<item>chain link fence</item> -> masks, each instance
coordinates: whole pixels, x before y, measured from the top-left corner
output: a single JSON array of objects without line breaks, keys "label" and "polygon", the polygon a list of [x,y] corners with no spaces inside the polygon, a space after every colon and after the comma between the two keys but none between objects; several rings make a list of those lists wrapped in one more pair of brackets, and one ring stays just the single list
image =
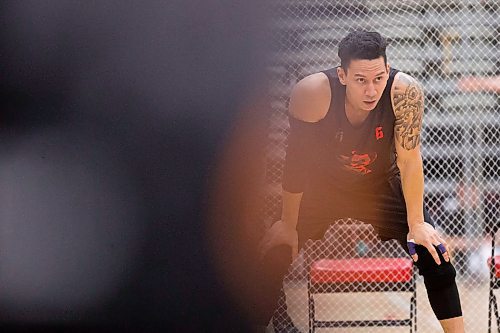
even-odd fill
[{"label": "chain link fence", "polygon": [[[281,212],[280,192],[282,172],[289,124],[287,118],[288,100],[292,86],[306,75],[339,65],[336,45],[350,30],[361,29],[380,32],[389,42],[387,54],[390,65],[411,75],[422,83],[425,91],[425,110],[422,134],[422,146],[426,183],[426,203],[441,233],[446,237],[458,274],[458,281],[467,332],[487,332],[489,272],[487,259],[491,251],[490,232],[498,223],[497,214],[500,203],[500,140],[499,93],[487,90],[463,91],[458,81],[466,77],[494,77],[500,74],[500,5],[494,1],[472,0],[446,1],[330,0],[280,0],[273,3],[274,30],[276,34],[275,48],[270,69],[273,79],[270,91],[273,97],[272,114],[270,119],[267,167],[267,181],[268,187],[265,214],[267,226],[279,219]],[[352,237],[350,245],[339,241],[333,227],[321,242],[315,244],[314,257],[306,255],[308,246],[294,263],[285,281],[289,315],[300,330],[307,333],[309,322],[308,275],[305,266],[318,257],[337,258],[372,256],[372,248],[381,246],[386,249],[385,253],[401,253],[400,245],[393,241],[376,244]],[[359,293],[340,293],[315,296],[316,315],[334,320],[351,320],[379,318],[388,320],[408,316],[411,294],[382,292],[376,293],[365,290]],[[435,332],[441,329],[430,308],[422,279],[419,275],[416,279],[417,291],[417,332]],[[379,332],[407,332],[409,328],[359,328],[352,331]],[[320,332],[351,332],[346,328],[320,328]],[[343,249],[356,249],[353,253],[342,253]]]}]

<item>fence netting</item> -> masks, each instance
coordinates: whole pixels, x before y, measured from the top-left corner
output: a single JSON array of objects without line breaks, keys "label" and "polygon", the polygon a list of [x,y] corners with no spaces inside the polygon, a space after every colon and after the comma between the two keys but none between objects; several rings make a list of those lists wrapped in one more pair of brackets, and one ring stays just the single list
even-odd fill
[{"label": "fence netting", "polygon": [[[340,39],[352,30],[361,29],[380,32],[389,42],[387,54],[390,65],[411,75],[422,83],[425,93],[425,107],[422,134],[422,150],[425,173],[425,201],[437,226],[448,242],[458,274],[457,280],[461,297],[467,332],[487,332],[489,272],[487,260],[491,251],[490,232],[498,222],[498,210],[500,203],[500,140],[499,93],[488,89],[462,90],[459,81],[467,77],[494,77],[500,74],[500,11],[497,1],[471,0],[424,1],[418,0],[395,1],[381,0],[277,0],[272,4],[275,41],[270,71],[272,75],[272,114],[270,118],[266,179],[268,187],[265,209],[265,220],[267,227],[281,216],[281,181],[289,125],[287,115],[290,91],[294,84],[307,75],[339,65],[337,46]],[[339,259],[390,256],[401,251],[396,241],[378,242],[361,237],[341,237],[333,226],[321,241],[310,242],[293,265],[285,281],[288,313],[297,328],[304,332],[308,332],[310,313],[310,298],[308,294],[308,282],[310,263],[322,258]],[[389,320],[409,317],[412,293],[398,292],[376,293],[371,287],[360,292],[325,293],[313,296],[317,320],[369,320],[377,318]],[[439,324],[432,313],[421,277],[417,275],[417,332],[439,332]],[[366,328],[358,327],[355,332],[405,332],[409,328]],[[346,328],[317,328],[317,332],[352,332]]]}]

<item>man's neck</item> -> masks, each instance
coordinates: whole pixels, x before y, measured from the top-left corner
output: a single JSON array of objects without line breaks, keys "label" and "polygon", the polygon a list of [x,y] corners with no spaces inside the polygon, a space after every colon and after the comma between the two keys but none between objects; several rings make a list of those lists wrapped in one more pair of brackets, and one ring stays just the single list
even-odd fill
[{"label": "man's neck", "polygon": [[356,126],[362,124],[366,118],[367,118],[370,113],[370,111],[362,110],[360,109],[356,109],[352,106],[346,98],[345,109],[346,117],[353,126]]}]

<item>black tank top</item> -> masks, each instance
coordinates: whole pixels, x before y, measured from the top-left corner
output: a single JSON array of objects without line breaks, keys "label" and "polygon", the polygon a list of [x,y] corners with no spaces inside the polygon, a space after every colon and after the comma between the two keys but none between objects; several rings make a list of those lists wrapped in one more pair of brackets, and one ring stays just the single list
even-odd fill
[{"label": "black tank top", "polygon": [[310,189],[327,188],[336,188],[344,190],[363,191],[376,188],[380,185],[387,184],[387,180],[399,173],[396,163],[396,156],[394,140],[394,132],[395,118],[391,101],[390,92],[397,70],[391,69],[386,87],[378,104],[369,114],[361,125],[354,127],[347,118],[345,111],[345,101],[346,91],[345,86],[341,84],[338,78],[336,68],[322,72],[328,77],[330,83],[332,100],[325,118],[318,122],[318,131],[314,141],[317,148],[313,158],[314,167],[309,176]]}]

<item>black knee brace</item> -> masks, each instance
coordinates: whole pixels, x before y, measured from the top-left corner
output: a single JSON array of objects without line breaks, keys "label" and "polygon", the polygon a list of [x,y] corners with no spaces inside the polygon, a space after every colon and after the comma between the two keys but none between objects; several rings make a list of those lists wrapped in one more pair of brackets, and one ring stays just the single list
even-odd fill
[{"label": "black knee brace", "polygon": [[440,266],[436,264],[432,256],[424,246],[417,245],[416,249],[418,256],[418,261],[415,263],[419,270],[420,275],[423,275],[426,288],[431,306],[438,320],[448,319],[461,316],[462,312],[459,295],[455,279],[456,275],[456,271],[451,262],[446,262],[439,250],[435,247],[439,255],[441,262]]}]

